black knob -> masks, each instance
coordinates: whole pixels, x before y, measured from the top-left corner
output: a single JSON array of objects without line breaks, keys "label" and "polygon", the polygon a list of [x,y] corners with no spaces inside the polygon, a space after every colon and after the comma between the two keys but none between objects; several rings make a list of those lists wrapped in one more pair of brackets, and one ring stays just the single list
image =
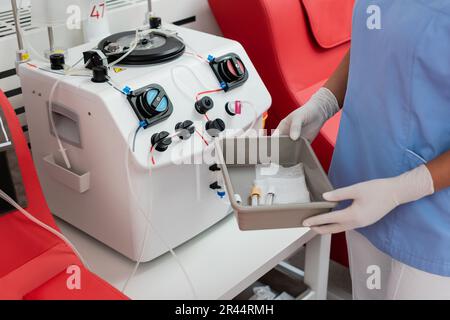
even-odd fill
[{"label": "black knob", "polygon": [[63,54],[51,54],[50,57],[51,69],[54,70],[63,70],[64,68],[65,62],[65,58]]},{"label": "black knob", "polygon": [[172,139],[169,136],[171,135],[167,132],[163,131],[164,132],[154,134],[151,139],[152,146],[159,152],[165,152],[172,143]]},{"label": "black knob", "polygon": [[159,17],[153,17],[153,16],[149,18],[149,22],[151,30],[152,29],[157,29],[161,27],[162,23],[162,19]]},{"label": "black knob", "polygon": [[210,185],[210,189],[214,190],[218,190],[223,188],[218,184],[220,183],[217,182],[215,182]]},{"label": "black knob", "polygon": [[164,92],[159,90],[155,88],[150,88],[145,92],[138,97],[137,101],[137,107],[140,112],[144,115],[149,118],[162,114],[166,113],[169,108],[169,101],[167,97]]},{"label": "black knob", "polygon": [[244,78],[245,76],[246,70],[244,65],[242,61],[238,58],[233,56],[228,59],[223,60],[219,65],[219,71],[223,78],[229,82],[232,82],[240,80]]},{"label": "black knob", "polygon": [[[92,50],[84,52],[83,53],[83,57],[84,63],[86,68],[91,70],[96,66],[100,66],[107,65],[107,58],[101,51],[97,50]],[[107,47],[106,44],[105,47]]]},{"label": "black knob", "polygon": [[214,106],[214,102],[213,101],[210,97],[206,96],[200,100],[195,103],[195,109],[196,109],[198,113],[203,114],[203,115],[210,111]]},{"label": "black knob", "polygon": [[107,77],[108,75],[108,70],[106,66],[96,66],[92,68],[93,74],[92,82],[99,83],[103,83],[108,81]]},{"label": "black knob", "polygon": [[192,121],[188,120],[187,121],[181,122],[176,125],[175,130],[179,133],[178,135],[181,140],[187,140],[194,134],[195,130],[194,124]]},{"label": "black knob", "polygon": [[215,164],[209,167],[209,169],[210,171],[215,172],[221,171],[220,167],[216,164]]},{"label": "black knob", "polygon": [[215,119],[217,120],[208,121],[206,124],[206,130],[211,137],[218,137],[220,133],[224,131],[226,128],[226,126],[223,120],[219,119]]},{"label": "black knob", "polygon": [[242,102],[240,101],[236,101],[232,102],[227,102],[225,106],[225,110],[229,115],[234,117],[235,116],[242,113]]}]

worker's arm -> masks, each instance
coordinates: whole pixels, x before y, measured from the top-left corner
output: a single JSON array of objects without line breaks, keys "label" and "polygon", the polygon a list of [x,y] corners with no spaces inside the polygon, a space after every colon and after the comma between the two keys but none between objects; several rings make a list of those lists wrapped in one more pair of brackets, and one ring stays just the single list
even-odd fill
[{"label": "worker's arm", "polygon": [[344,104],[345,97],[347,89],[349,72],[350,58],[350,50],[344,58],[336,70],[326,83],[324,87],[328,89],[333,93],[337,100],[339,105],[341,109]]},{"label": "worker's arm", "polygon": [[318,90],[310,99],[308,102],[293,112],[281,122],[275,135],[289,135],[293,140],[297,140],[302,136],[312,142],[316,138],[326,121],[338,113],[344,102],[347,88],[349,72],[350,54],[350,50],[344,58],[338,67],[323,87]]},{"label": "worker's arm", "polygon": [[450,150],[441,156],[432,161],[427,164],[427,167],[430,172],[433,179],[435,191],[437,192],[450,187]]}]

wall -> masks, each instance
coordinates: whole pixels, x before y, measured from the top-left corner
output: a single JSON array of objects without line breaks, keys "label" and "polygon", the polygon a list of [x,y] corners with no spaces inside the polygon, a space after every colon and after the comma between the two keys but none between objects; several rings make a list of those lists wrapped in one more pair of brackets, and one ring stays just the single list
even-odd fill
[{"label": "wall", "polygon": [[[15,74],[14,64],[17,45],[13,26],[11,22],[10,0],[0,0],[0,87],[5,93],[15,108],[25,132],[27,132],[26,115],[21,93],[19,78]],[[220,34],[219,29],[209,9],[208,0],[154,0],[153,9],[155,13],[163,18],[167,22],[177,22],[183,26],[215,34]],[[136,28],[143,23],[147,5],[147,0],[107,0],[111,32],[117,32]],[[48,43],[46,29],[33,29],[29,16],[28,0],[22,0],[23,9],[20,14],[22,26],[25,34],[25,40],[29,48],[34,48],[30,52],[35,56],[34,52],[42,53],[47,47]],[[62,26],[55,30],[56,45],[69,48],[81,44],[83,40],[81,31],[68,31]]]}]

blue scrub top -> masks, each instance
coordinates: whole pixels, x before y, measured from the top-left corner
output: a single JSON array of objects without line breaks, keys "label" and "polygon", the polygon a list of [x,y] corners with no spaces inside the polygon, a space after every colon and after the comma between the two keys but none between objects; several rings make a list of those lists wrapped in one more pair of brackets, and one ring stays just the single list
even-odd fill
[{"label": "blue scrub top", "polygon": [[[338,140],[330,174],[331,180],[337,189],[368,180],[398,176],[438,157],[450,149],[450,1],[436,0],[358,0],[354,10],[350,71],[348,88]],[[399,207],[377,223],[358,231],[380,250],[397,260],[422,271],[444,276],[450,276],[450,188],[431,196]],[[350,204],[342,203],[340,209]]]}]

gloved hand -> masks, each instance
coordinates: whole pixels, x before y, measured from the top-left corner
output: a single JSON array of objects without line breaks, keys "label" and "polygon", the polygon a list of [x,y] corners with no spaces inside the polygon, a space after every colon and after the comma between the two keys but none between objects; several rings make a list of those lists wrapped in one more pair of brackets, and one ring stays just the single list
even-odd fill
[{"label": "gloved hand", "polygon": [[346,209],[310,218],[304,222],[304,227],[310,227],[316,232],[320,234],[333,234],[364,227],[374,224],[380,220],[398,206],[404,204],[421,199],[434,193],[434,186],[432,177],[427,167],[423,165],[415,169],[397,177],[386,179],[374,180],[358,184],[331,192],[324,194],[325,201],[336,201],[353,200],[353,204]]},{"label": "gloved hand", "polygon": [[301,136],[306,138],[311,142],[316,138],[324,124],[340,110],[338,102],[333,93],[328,89],[323,87],[316,92],[306,104],[293,112],[281,122],[277,129],[279,131],[274,134],[276,135],[289,135],[294,140],[298,140]]}]

